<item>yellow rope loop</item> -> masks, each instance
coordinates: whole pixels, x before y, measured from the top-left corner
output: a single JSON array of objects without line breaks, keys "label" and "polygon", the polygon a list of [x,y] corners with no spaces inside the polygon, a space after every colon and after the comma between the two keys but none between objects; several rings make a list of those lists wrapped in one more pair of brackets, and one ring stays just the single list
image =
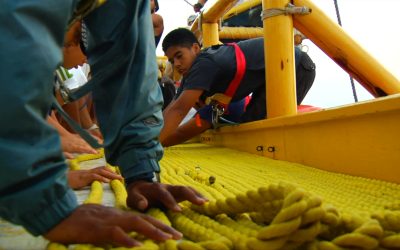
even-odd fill
[{"label": "yellow rope loop", "polygon": [[96,154],[85,154],[79,155],[73,159],[71,160],[69,160],[69,169],[72,170],[79,170],[80,168],[79,163],[83,161],[87,161],[97,159],[104,157],[104,149],[100,149],[98,153]]},{"label": "yellow rope loop", "polygon": [[387,211],[383,211],[375,213],[370,217],[377,220],[379,221],[379,222],[385,230],[392,231],[400,233],[400,211],[391,211],[385,210]]},{"label": "yellow rope loop", "polygon": [[[303,193],[296,190],[295,192],[286,199],[285,199],[282,210],[278,213],[271,223],[271,224],[275,224],[288,221],[296,218],[300,216],[306,211],[307,207],[307,201],[301,198],[303,198],[304,197],[300,194]],[[293,199],[296,198],[297,200]]]},{"label": "yellow rope loop", "polygon": [[305,212],[302,216],[302,220],[301,225],[302,226],[308,225],[318,221],[318,222],[321,221],[324,216],[325,216],[326,212],[321,206],[319,206],[317,207],[311,208]]},{"label": "yellow rope loop", "polygon": [[257,238],[260,240],[267,241],[274,240],[278,237],[284,237],[284,235],[287,240],[289,234],[293,233],[297,230],[301,223],[301,217],[297,217],[288,221],[277,223],[279,224],[272,224],[270,225],[265,227],[258,232]]},{"label": "yellow rope loop", "polygon": [[311,250],[344,250],[344,249],[330,242],[326,241],[314,241],[308,245],[306,249]]},{"label": "yellow rope loop", "polygon": [[400,233],[395,234],[383,237],[380,243],[381,246],[384,247],[388,249],[400,249]]},{"label": "yellow rope loop", "polygon": [[185,215],[182,213],[175,213],[169,212],[168,215],[174,227],[175,228],[181,232],[189,239],[196,242],[200,241],[204,241],[213,240],[223,237],[223,236],[213,230],[209,228],[207,228],[193,221]]},{"label": "yellow rope loop", "polygon": [[98,150],[100,151],[96,154],[86,154],[78,155],[75,159],[79,162],[92,160],[96,159],[100,159],[100,158],[104,157],[104,150]]},{"label": "yellow rope loop", "polygon": [[373,214],[370,218],[376,219],[380,224],[384,230],[384,235],[381,240],[380,243],[381,246],[390,249],[396,249],[400,248],[400,211],[396,211],[384,210],[386,211],[381,211]]},{"label": "yellow rope loop", "polygon": [[[246,204],[244,204],[237,199],[237,197],[230,197],[225,200],[225,204],[219,203],[219,205],[225,210],[222,210],[222,213],[225,213],[231,215],[238,214],[246,212],[248,212],[246,208]],[[218,201],[217,204],[218,206]]]},{"label": "yellow rope loop", "polygon": [[[260,188],[256,191],[252,190],[248,191],[244,194],[239,194],[223,199],[219,199],[215,201],[211,201],[202,206],[192,205],[191,208],[196,211],[200,213],[208,215],[213,217],[219,214],[225,213],[233,217],[237,214],[248,212],[258,212],[265,211],[267,212],[280,210],[281,208],[282,202],[275,203],[269,202],[283,197],[285,190],[284,186],[273,185],[268,188]],[[294,194],[292,194],[287,202],[292,203],[291,199],[297,199],[300,194],[301,198],[304,195],[302,191],[298,191]],[[277,215],[275,213],[273,216]]]},{"label": "yellow rope loop", "polygon": [[342,235],[332,240],[332,243],[338,246],[345,248],[367,249],[373,249],[379,246],[379,241],[376,239],[367,235],[361,234],[362,233],[357,233],[353,232],[355,233],[350,233],[348,234]]},{"label": "yellow rope loop", "polygon": [[247,245],[248,249],[253,250],[266,250],[266,249],[270,250],[274,250],[281,249],[281,248],[286,242],[288,238],[289,237],[280,237],[282,238],[278,238],[268,241],[266,241],[260,240],[256,238],[251,238],[247,241]]},{"label": "yellow rope loop", "polygon": [[166,240],[166,241],[161,243],[159,246],[160,248],[158,249],[163,250],[178,250],[178,245],[177,247],[178,242],[174,240]]},{"label": "yellow rope loop", "polygon": [[[297,230],[290,234],[288,241],[283,248],[286,249],[295,249],[299,246],[303,245],[306,242],[310,242],[316,239],[316,238],[321,232],[322,228],[321,224],[321,220],[326,213],[322,206],[322,199],[316,196],[311,196],[309,195],[304,197],[304,199],[307,203],[307,207],[305,212],[301,216],[301,223]],[[297,190],[297,194],[293,191],[292,201],[296,199],[296,195],[298,198],[302,191],[298,192]],[[289,203],[289,196],[288,201]]]},{"label": "yellow rope loop", "polygon": [[235,218],[236,222],[244,226],[257,231],[261,229],[263,227],[253,221],[249,215],[250,214],[238,214],[240,215],[236,215]]},{"label": "yellow rope loop", "polygon": [[305,243],[306,242],[310,242],[314,240],[320,233],[322,229],[321,228],[321,223],[318,221],[309,225],[305,228],[301,228],[301,227],[291,235],[290,234],[289,241],[290,243],[301,244]]},{"label": "yellow rope loop", "polygon": [[119,172],[118,167],[110,165],[109,163],[106,163],[106,168],[111,171],[115,173],[118,173]]},{"label": "yellow rope loop", "polygon": [[165,213],[159,209],[157,208],[150,208],[146,213],[151,216],[161,221],[165,224],[169,226],[171,226],[171,223],[169,219]]},{"label": "yellow rope loop", "polygon": [[[383,230],[378,221],[370,219],[363,219],[358,217],[354,215],[353,216],[346,214],[342,215],[340,228],[342,229],[337,233],[340,234],[331,241],[333,244],[343,248],[371,249],[374,249],[379,246],[379,242],[383,235]],[[350,232],[343,234],[343,231]]]},{"label": "yellow rope loop", "polygon": [[200,242],[198,244],[204,248],[204,249],[211,250],[228,250],[232,248],[229,248],[223,240],[219,239],[216,240]]},{"label": "yellow rope loop", "polygon": [[87,204],[100,204],[102,203],[103,193],[103,188],[102,184],[98,181],[93,181],[91,185],[91,189],[88,198],[82,203]]},{"label": "yellow rope loop", "polygon": [[211,229],[217,233],[222,236],[224,244],[230,249],[234,248],[235,249],[246,249],[246,243],[249,238],[245,235],[229,227],[219,223],[216,221],[206,216],[197,213],[189,209],[185,209],[181,212],[191,220],[205,227],[206,228]]},{"label": "yellow rope loop", "polygon": [[324,206],[323,207],[326,212],[325,215],[321,218],[321,222],[326,225],[331,226],[337,226],[339,223],[340,217],[339,219],[339,214],[335,207],[334,207],[330,204],[324,204]]},{"label": "yellow rope loop", "polygon": [[283,199],[285,190],[284,186],[275,184],[270,184],[267,188],[261,187],[258,190],[259,193],[262,198],[263,201],[270,201],[274,200]]},{"label": "yellow rope loop", "polygon": [[178,243],[178,249],[181,250],[204,250],[204,248],[200,245],[194,242],[186,240],[181,241],[183,242]]},{"label": "yellow rope loop", "polygon": [[383,235],[383,229],[377,220],[368,220],[362,225],[353,232],[355,232],[367,235],[377,239],[380,239]]},{"label": "yellow rope loop", "polygon": [[366,220],[355,214],[343,213],[342,213],[341,216],[341,222],[340,222],[344,228],[347,232],[352,232],[354,231],[361,226],[365,221]]},{"label": "yellow rope loop", "polygon": [[255,231],[253,228],[248,227],[243,224],[240,224],[239,222],[232,219],[225,214],[221,214],[216,216],[216,221],[223,225],[224,225],[247,236],[252,237],[256,237],[258,233],[256,229]]},{"label": "yellow rope loop", "polygon": [[126,205],[127,195],[126,189],[125,187],[120,180],[115,179],[110,182],[110,186],[114,193],[115,201],[115,207],[118,208],[123,209],[127,209],[127,203]]},{"label": "yellow rope loop", "polygon": [[[278,249],[285,245],[284,249],[291,249],[296,247],[307,241],[313,241],[320,231],[320,223],[319,221],[322,217],[324,212],[322,209],[318,209],[321,204],[320,199],[307,197],[304,190],[298,189],[292,189],[291,187],[283,191],[287,194],[283,201],[282,209],[278,213],[273,219],[270,225],[263,228],[258,232],[257,239],[262,241],[266,244],[270,241],[272,246]],[[260,242],[253,240],[249,247],[256,249],[256,246],[264,246]],[[303,224],[304,228],[300,228],[303,217],[307,221]],[[305,212],[310,211],[308,214]],[[309,210],[306,208],[312,208]]]},{"label": "yellow rope loop", "polygon": [[69,164],[69,169],[72,170],[79,170],[80,168],[79,164],[77,160],[78,159],[72,159],[71,161],[70,159],[68,166]]},{"label": "yellow rope loop", "polygon": [[62,244],[54,242],[51,242],[47,245],[46,250],[68,250],[68,247]]}]

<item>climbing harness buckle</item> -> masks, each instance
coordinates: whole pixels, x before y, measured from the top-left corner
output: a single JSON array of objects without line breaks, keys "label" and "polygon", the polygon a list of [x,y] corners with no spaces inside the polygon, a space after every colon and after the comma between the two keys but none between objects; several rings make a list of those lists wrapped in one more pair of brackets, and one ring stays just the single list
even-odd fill
[{"label": "climbing harness buckle", "polygon": [[214,102],[215,103],[211,104],[212,110],[212,124],[214,128],[218,128],[218,127],[222,126],[219,122],[219,121],[221,117],[225,112],[225,110],[224,106],[219,104],[220,103]]}]

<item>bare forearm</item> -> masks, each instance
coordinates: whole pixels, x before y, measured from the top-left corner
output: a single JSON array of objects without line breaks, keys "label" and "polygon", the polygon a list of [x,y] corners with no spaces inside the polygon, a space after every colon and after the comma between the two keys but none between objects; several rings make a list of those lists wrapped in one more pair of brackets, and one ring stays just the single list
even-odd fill
[{"label": "bare forearm", "polygon": [[165,147],[171,146],[175,145],[180,144],[200,134],[210,128],[211,128],[211,124],[209,123],[205,120],[201,120],[201,126],[197,125],[195,119],[191,119],[186,123],[178,128],[172,135],[168,136],[165,140],[161,141],[162,145]]},{"label": "bare forearm", "polygon": [[169,107],[163,114],[164,118],[164,125],[160,133],[160,137],[159,139],[161,143],[168,137],[173,134],[178,127],[179,125],[186,115],[184,112],[175,106],[171,106],[173,107]]}]

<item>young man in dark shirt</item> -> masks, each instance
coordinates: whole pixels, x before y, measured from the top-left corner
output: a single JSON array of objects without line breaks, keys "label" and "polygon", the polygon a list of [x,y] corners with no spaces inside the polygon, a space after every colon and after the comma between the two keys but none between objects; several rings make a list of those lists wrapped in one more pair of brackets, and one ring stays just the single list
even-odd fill
[{"label": "young man in dark shirt", "polygon": [[[192,32],[183,28],[179,28],[170,32],[163,40],[163,49],[169,60],[183,77],[181,84],[174,101],[164,110],[164,126],[160,135],[160,141],[165,146],[173,145],[185,141],[211,127],[210,120],[194,118],[184,125],[178,128],[179,124],[192,107],[203,108],[207,98],[217,93],[224,93],[235,76],[237,69],[235,47],[227,45],[218,45],[202,50],[198,41]],[[246,122],[264,119],[266,115],[265,64],[263,42],[263,37],[239,42],[238,46],[243,53],[246,63],[245,71],[237,89],[232,97],[231,102],[239,102],[251,94],[251,99],[245,110],[240,117],[239,122]],[[306,53],[297,48],[295,48],[297,105],[301,103],[313,83],[315,76],[315,65]]]}]

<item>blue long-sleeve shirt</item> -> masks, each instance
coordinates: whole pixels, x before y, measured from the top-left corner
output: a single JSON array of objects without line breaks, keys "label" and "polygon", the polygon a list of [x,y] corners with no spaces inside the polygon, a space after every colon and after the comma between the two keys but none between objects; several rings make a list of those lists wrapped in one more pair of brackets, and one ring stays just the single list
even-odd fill
[{"label": "blue long-sleeve shirt", "polygon": [[[72,190],[68,187],[65,173],[67,169],[61,150],[59,137],[56,131],[46,123],[45,118],[52,103],[52,90],[53,72],[62,60],[61,48],[67,24],[76,5],[76,0],[64,1],[42,0],[1,1],[0,4],[0,102],[0,216],[9,221],[23,226],[34,235],[44,234],[75,210],[78,205]],[[107,159],[113,164],[120,166],[125,177],[130,177],[152,171],[159,171],[158,161],[162,155],[162,148],[157,139],[162,123],[162,96],[156,80],[157,70],[153,35],[148,1],[111,0],[107,2],[88,16],[85,20],[88,28],[88,56],[96,83],[93,92],[96,111],[105,140]]]}]

